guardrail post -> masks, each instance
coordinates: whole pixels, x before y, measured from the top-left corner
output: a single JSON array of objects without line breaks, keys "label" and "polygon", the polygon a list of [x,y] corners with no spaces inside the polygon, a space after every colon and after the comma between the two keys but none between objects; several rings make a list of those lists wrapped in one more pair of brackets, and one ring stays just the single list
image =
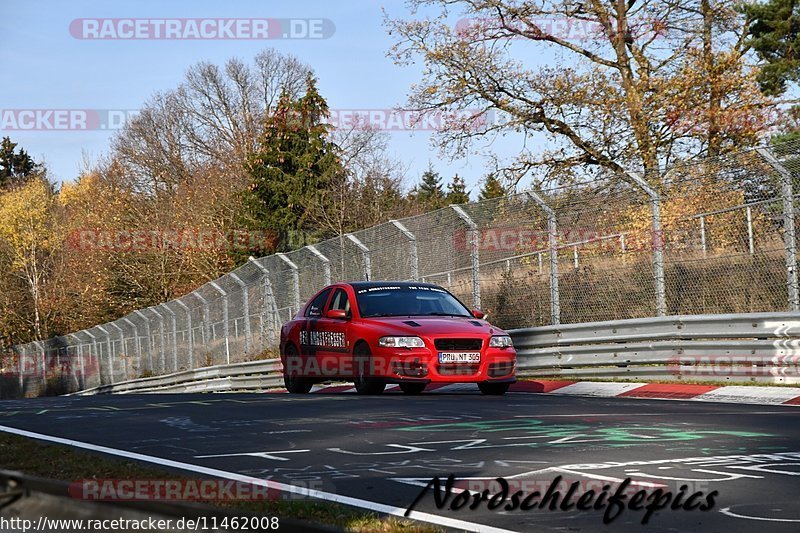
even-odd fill
[{"label": "guardrail post", "polygon": [[[534,191],[526,191],[526,193],[545,213],[547,217],[548,233],[548,253],[550,257],[550,269],[549,280],[551,312],[551,323],[554,325],[560,325],[560,301],[559,278],[557,230],[557,220],[555,211],[539,194]],[[542,271],[541,253],[539,255],[539,271]]]},{"label": "guardrail post", "polygon": [[633,180],[649,197],[651,202],[652,218],[652,256],[656,302],[656,316],[665,316],[667,308],[666,301],[666,294],[663,249],[663,233],[661,219],[661,199],[659,193],[649,185],[644,178],[634,173],[628,173]]},{"label": "guardrail post", "polygon": [[318,250],[315,246],[311,245],[307,245],[306,248],[313,254],[322,262],[323,268],[323,285],[327,286],[331,284],[331,273],[330,260]]},{"label": "guardrail post", "polygon": [[160,373],[166,373],[166,353],[165,342],[164,319],[163,315],[157,311],[156,307],[147,308],[152,312],[158,317],[159,323],[160,352]]},{"label": "guardrail post", "polygon": [[291,260],[283,253],[277,253],[276,255],[289,266],[292,271],[293,285],[294,308],[294,312],[299,311],[300,307],[300,300],[299,277],[299,270],[296,264]]},{"label": "guardrail post", "polygon": [[173,366],[173,371],[176,372],[178,371],[177,342],[177,327],[176,314],[169,308],[167,304],[163,304],[158,307],[163,307],[170,315],[171,319],[172,333],[172,339],[171,346],[172,344]]},{"label": "guardrail post", "polygon": [[[264,295],[263,306],[267,313],[269,334],[268,335],[269,341],[274,341],[276,337],[276,332],[279,326],[279,318],[278,314],[277,303],[274,297],[271,281],[269,275],[269,270],[251,256],[248,260],[263,273],[264,291]],[[261,336],[263,341],[263,325],[262,327]]]},{"label": "guardrail post", "polygon": [[399,221],[393,219],[389,221],[408,239],[409,245],[409,252],[411,264],[411,279],[416,282],[418,278],[418,252],[416,236]]},{"label": "guardrail post", "polygon": [[121,320],[122,320],[132,327],[134,335],[136,352],[139,363],[139,368],[143,362],[141,345],[141,341],[139,337],[139,333],[138,328],[131,320],[124,316]]},{"label": "guardrail post", "polygon": [[[120,346],[122,353],[121,361],[123,366],[123,371],[124,379],[127,380],[129,379],[128,372],[127,358],[126,354],[124,332],[122,328],[114,322],[110,323],[110,325],[115,327],[119,331],[120,335]],[[113,373],[113,365],[112,367],[112,375]]]},{"label": "guardrail post", "polygon": [[232,272],[228,275],[242,288],[244,314],[243,312],[244,320],[245,350],[245,354],[250,354],[252,345],[249,309],[249,290],[247,285],[239,276]]},{"label": "guardrail post", "polygon": [[794,196],[793,192],[792,175],[767,148],[758,148],[757,151],[778,174],[781,184],[781,194],[783,205],[783,221],[785,256],[785,260],[787,275],[787,288],[789,308],[792,312],[800,310],[800,292],[798,288],[797,261],[797,253],[795,229],[795,220],[793,200]]},{"label": "guardrail post", "polygon": [[226,360],[227,364],[230,364],[229,335],[229,305],[227,292],[220,287],[216,282],[213,281],[208,283],[220,293],[223,299],[223,331],[225,344]]},{"label": "guardrail post", "polygon": [[358,247],[362,254],[363,262],[364,273],[364,277],[365,281],[369,281],[372,277],[371,272],[371,259],[370,252],[369,248],[360,241],[355,235],[349,233],[344,235],[357,247]]},{"label": "guardrail post", "polygon": [[472,269],[473,307],[480,309],[481,305],[480,274],[479,249],[479,230],[477,225],[467,213],[459,205],[451,204],[449,207],[457,214],[460,219],[466,223],[470,230]]},{"label": "guardrail post", "polygon": [[[109,370],[108,372],[111,385],[114,384],[113,367],[113,361],[112,350],[113,348],[111,338],[109,332],[102,326],[98,325],[97,327],[102,333],[106,335],[106,340],[107,358],[109,366]],[[102,371],[101,373],[101,384],[102,382]]]},{"label": "guardrail post", "polygon": [[185,310],[187,318],[188,336],[188,357],[189,369],[194,369],[193,344],[193,330],[191,309],[184,303],[179,299],[175,301],[181,308]]},{"label": "guardrail post", "polygon": [[153,367],[152,348],[152,338],[150,324],[150,320],[141,310],[137,310],[133,312],[144,320],[145,328],[146,343],[148,355],[148,363],[149,367],[148,370],[152,373],[154,369]]}]

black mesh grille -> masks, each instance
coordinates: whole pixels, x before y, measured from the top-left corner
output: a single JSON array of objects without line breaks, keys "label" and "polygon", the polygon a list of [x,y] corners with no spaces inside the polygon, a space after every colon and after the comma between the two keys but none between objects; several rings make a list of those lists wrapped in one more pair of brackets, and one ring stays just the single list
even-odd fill
[{"label": "black mesh grille", "polygon": [[474,351],[478,351],[482,348],[483,339],[477,338],[449,338],[445,339],[435,339],[434,342],[435,346],[438,350],[449,351],[455,350],[460,351],[470,350]]}]

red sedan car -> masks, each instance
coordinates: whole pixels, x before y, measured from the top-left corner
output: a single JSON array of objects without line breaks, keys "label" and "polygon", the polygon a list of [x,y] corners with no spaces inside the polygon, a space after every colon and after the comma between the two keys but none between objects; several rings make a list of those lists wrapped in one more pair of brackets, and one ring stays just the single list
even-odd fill
[{"label": "red sedan car", "polygon": [[344,379],[354,381],[356,390],[362,394],[380,394],[388,383],[397,383],[405,394],[421,393],[428,383],[476,383],[483,394],[502,395],[515,380],[516,354],[509,336],[483,319],[484,314],[477,310],[471,311],[448,291],[436,285],[412,282],[351,282],[331,285],[319,291],[281,331],[280,347],[285,385],[290,393],[308,393],[315,382]]}]

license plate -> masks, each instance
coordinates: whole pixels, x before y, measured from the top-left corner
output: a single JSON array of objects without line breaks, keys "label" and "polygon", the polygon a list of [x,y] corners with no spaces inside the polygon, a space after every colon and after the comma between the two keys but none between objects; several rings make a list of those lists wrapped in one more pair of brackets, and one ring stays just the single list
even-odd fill
[{"label": "license plate", "polygon": [[439,363],[479,363],[481,354],[478,352],[439,352]]}]

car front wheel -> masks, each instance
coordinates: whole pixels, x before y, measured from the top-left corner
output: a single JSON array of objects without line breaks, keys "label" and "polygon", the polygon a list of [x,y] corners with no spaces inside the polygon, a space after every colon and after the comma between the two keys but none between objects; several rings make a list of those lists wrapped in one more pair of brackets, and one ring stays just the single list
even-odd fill
[{"label": "car front wheel", "polygon": [[353,357],[355,364],[355,372],[354,383],[357,393],[361,394],[372,395],[380,394],[384,391],[386,383],[382,378],[373,377],[372,356],[369,346],[364,343],[359,343],[354,350]]}]

